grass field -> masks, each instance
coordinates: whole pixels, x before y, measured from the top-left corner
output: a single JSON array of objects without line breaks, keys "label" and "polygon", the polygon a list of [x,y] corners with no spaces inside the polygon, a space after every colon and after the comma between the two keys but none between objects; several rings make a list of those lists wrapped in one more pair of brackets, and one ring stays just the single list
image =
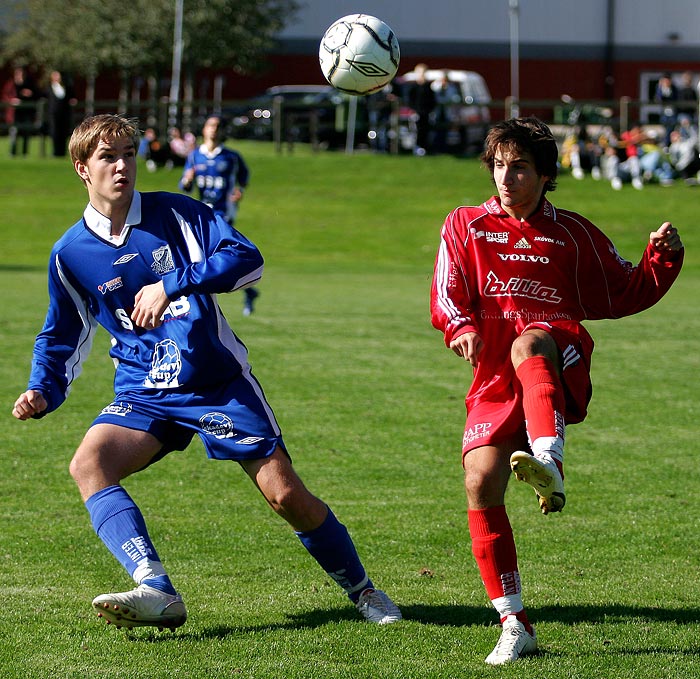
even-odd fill
[{"label": "grass field", "polygon": [[[475,160],[310,153],[304,146],[278,156],[270,145],[239,144],[253,173],[237,226],[260,246],[267,264],[256,314],[243,318],[241,294],[220,298],[230,323],[248,345],[254,367],[278,416],[295,463],[309,487],[328,502],[349,528],[372,578],[402,606],[405,622],[385,628],[365,624],[234,465],[207,461],[199,442],[124,483],[143,510],[162,559],[189,606],[190,620],[176,632],[118,631],[96,620],[89,603],[96,594],[132,587],[126,575],[94,535],[67,468],[72,453],[95,414],[110,400],[112,369],[106,334],[99,335],[84,372],[63,408],[41,421],[20,423],[9,415],[14,399],[25,388],[34,336],[41,327],[46,305],[46,263],[51,244],[80,216],[87,195],[67,162],[50,158],[10,159],[0,144],[3,318],[0,327],[4,446],[0,464],[0,678],[216,679],[233,676],[260,679],[449,679],[459,677],[561,677],[569,679],[672,679],[696,676],[700,667],[699,469],[697,465],[700,247],[697,219],[700,190],[682,185],[613,192],[607,184],[561,178],[552,202],[584,213],[613,237],[624,257],[637,261],[650,231],[668,218],[679,227],[687,248],[685,270],[668,296],[652,310],[628,319],[587,324],[597,342],[593,368],[594,396],[587,422],[567,431],[567,508],[561,515],[541,517],[530,487],[512,483],[507,502],[517,541],[525,601],[539,632],[541,654],[495,670],[482,663],[500,634],[470,552],[459,456],[468,373],[429,324],[428,293],[439,229],[445,214],[457,204],[479,202],[491,194],[489,179]],[[176,190],[178,173],[140,169],[139,188]]]}]

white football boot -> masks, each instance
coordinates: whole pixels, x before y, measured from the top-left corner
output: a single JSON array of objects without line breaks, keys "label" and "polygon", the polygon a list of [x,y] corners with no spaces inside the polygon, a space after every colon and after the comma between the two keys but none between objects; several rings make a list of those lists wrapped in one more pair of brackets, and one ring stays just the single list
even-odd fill
[{"label": "white football boot", "polygon": [[359,612],[363,615],[366,620],[382,625],[397,622],[402,619],[402,615],[399,609],[389,597],[382,590],[366,589],[361,594],[356,606]]},{"label": "white football boot", "polygon": [[514,661],[525,655],[531,654],[537,652],[537,642],[534,627],[532,635],[527,632],[523,623],[519,621],[515,615],[508,615],[503,623],[503,627],[501,635],[494,649],[486,658],[485,662],[490,665],[500,665]]},{"label": "white football boot", "polygon": [[104,594],[95,598],[92,603],[99,617],[103,618],[109,624],[114,624],[119,628],[124,627],[130,629],[134,627],[151,626],[174,629],[184,624],[187,618],[186,608],[180,595],[171,595],[160,591],[147,585],[143,584],[130,591],[121,593]]},{"label": "white football boot", "polygon": [[511,455],[510,466],[517,479],[531,485],[537,494],[542,514],[561,511],[565,504],[565,496],[563,479],[558,467],[554,461],[541,458],[524,451],[516,451]]}]

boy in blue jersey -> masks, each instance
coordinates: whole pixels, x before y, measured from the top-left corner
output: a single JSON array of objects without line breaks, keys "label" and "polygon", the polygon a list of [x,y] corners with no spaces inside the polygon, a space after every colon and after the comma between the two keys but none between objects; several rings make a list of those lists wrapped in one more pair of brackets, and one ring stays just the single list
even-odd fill
[{"label": "boy in blue jersey", "polygon": [[[222,119],[217,116],[211,116],[205,121],[202,132],[203,142],[201,146],[190,153],[186,160],[180,185],[183,190],[189,193],[196,183],[199,193],[199,198],[213,209],[215,213],[220,214],[229,225],[234,226],[239,204],[249,181],[249,170],[241,154],[223,146]],[[244,289],[245,300],[244,307],[244,315],[249,315],[253,312],[255,299],[260,295],[256,288],[249,286]]]},{"label": "boy in blue jersey", "polygon": [[28,389],[16,400],[12,414],[21,421],[44,416],[62,405],[89,351],[96,326],[101,325],[113,336],[111,355],[115,362],[115,399],[96,417],[69,465],[98,536],[137,583],[135,590],[98,596],[92,602],[100,617],[117,626],[175,628],[186,622],[186,608],[158,556],[139,509],[120,482],[174,450],[184,449],[198,433],[210,458],[238,461],[272,508],[291,525],[305,548],[344,590],[365,618],[380,625],[401,620],[401,612],[384,592],[375,589],[361,563],[347,530],[320,499],[311,494],[294,471],[273,413],[247,361],[246,348],[229,327],[216,302],[215,294],[237,290],[260,279],[264,262],[256,247],[204,204],[181,194],[136,192],[135,187],[138,131],[134,122],[117,115],[99,115],[84,120],[73,133],[68,147],[75,169],[88,190],[89,202],[81,219],[54,245],[49,265],[49,308],[43,328],[36,340]]}]

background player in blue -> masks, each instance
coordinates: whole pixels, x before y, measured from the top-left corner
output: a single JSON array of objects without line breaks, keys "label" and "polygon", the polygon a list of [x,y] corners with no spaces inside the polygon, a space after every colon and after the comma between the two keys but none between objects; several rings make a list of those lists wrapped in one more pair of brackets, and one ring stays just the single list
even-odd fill
[{"label": "background player in blue", "polygon": [[[196,183],[200,199],[208,205],[227,222],[233,227],[237,215],[238,205],[249,182],[249,170],[241,154],[223,146],[222,119],[217,116],[211,116],[205,121],[202,132],[203,143],[188,155],[180,183],[181,189],[190,192]],[[255,300],[259,294],[256,288],[249,286],[244,289],[245,300],[244,305],[244,315],[249,315],[253,312]]]},{"label": "background player in blue", "polygon": [[187,618],[185,606],[164,568],[147,531],[142,514],[120,482],[174,450],[186,448],[195,433],[201,437],[209,458],[237,460],[274,510],[290,524],[306,549],[344,590],[367,620],[385,625],[401,619],[400,611],[385,593],[373,588],[346,529],[322,501],[309,492],[293,469],[276,420],[248,364],[246,349],[222,316],[214,295],[238,289],[261,278],[264,261],[255,246],[221,219],[209,207],[182,194],[135,191],[137,131],[133,121],[114,115],[97,115],[82,122],[73,133],[68,147],[75,170],[87,188],[90,201],[81,218],[54,246],[49,265],[49,308],[43,328],[36,340],[28,389],[16,400],[12,414],[20,420],[43,416],[61,406],[87,355],[98,323],[113,336],[111,355],[116,363],[115,398],[95,419],[70,462],[70,472],[78,486],[97,534],[138,585],[134,590],[97,596],[92,603],[100,617],[119,626],[179,627]]}]

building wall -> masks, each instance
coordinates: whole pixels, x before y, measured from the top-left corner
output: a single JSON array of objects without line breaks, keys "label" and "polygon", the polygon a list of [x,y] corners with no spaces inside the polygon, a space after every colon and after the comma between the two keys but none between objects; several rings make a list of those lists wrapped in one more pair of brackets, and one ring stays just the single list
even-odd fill
[{"label": "building wall", "polygon": [[495,99],[505,99],[511,92],[511,29],[517,25],[519,67],[519,93],[521,99],[555,99],[566,93],[579,99],[617,99],[625,95],[637,100],[641,94],[643,73],[694,71],[700,73],[700,0],[519,0],[518,22],[513,23],[508,0],[367,0],[359,4],[354,0],[302,0],[303,6],[296,19],[281,33],[279,49],[270,57],[268,73],[253,80],[262,86],[275,83],[323,82],[316,60],[318,42],[326,27],[339,17],[360,10],[379,16],[393,28],[399,39],[402,52],[401,72],[409,71],[419,62],[427,62],[431,67],[475,70],[484,75]]},{"label": "building wall", "polygon": [[[676,42],[700,49],[700,3],[694,0],[528,0],[518,0],[520,37],[522,45],[602,45],[606,43],[608,12],[613,12],[615,40],[619,46],[663,46],[671,34],[678,35]],[[343,15],[361,11],[380,17],[390,25],[401,39],[410,42],[467,43],[482,42],[506,45],[510,41],[509,0],[370,0],[358,4],[355,0],[301,0],[302,8],[294,22],[283,31],[281,38],[315,40],[332,21]]]}]

